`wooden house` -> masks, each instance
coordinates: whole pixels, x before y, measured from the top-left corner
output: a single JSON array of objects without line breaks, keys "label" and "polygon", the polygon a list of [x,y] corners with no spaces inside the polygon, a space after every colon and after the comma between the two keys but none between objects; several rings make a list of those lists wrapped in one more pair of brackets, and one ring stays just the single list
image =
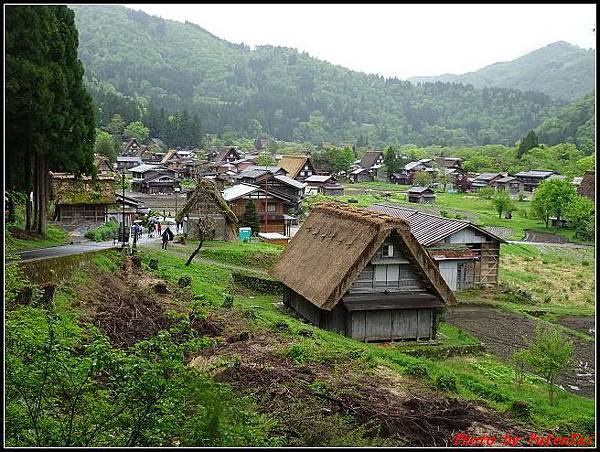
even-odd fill
[{"label": "wooden house", "polygon": [[476,191],[480,189],[485,187],[489,187],[497,180],[506,177],[506,174],[498,173],[481,173],[475,177],[472,181],[471,188]]},{"label": "wooden house", "polygon": [[463,172],[462,164],[465,159],[453,157],[439,157],[436,161],[440,167],[450,169],[454,169],[459,172]]},{"label": "wooden house", "polygon": [[408,201],[414,203],[431,203],[435,202],[435,194],[433,190],[427,187],[413,186],[407,191],[408,197]]},{"label": "wooden house", "polygon": [[357,168],[349,173],[348,177],[351,182],[369,182],[374,181],[374,177],[371,171],[367,169],[361,168]]},{"label": "wooden house", "polygon": [[361,168],[368,170],[372,170],[372,169],[376,170],[382,166],[384,162],[384,155],[383,151],[367,151],[364,155],[360,161],[358,165]]},{"label": "wooden house", "polygon": [[424,158],[417,161],[413,161],[406,164],[404,168],[404,174],[406,174],[406,180],[408,184],[412,184],[415,174],[420,171],[425,171],[430,173],[433,179],[436,172],[434,168],[433,169],[433,164],[431,159]]},{"label": "wooden house", "polygon": [[593,171],[587,171],[583,177],[577,189],[579,195],[587,197],[593,201],[595,201],[595,170]]},{"label": "wooden house", "polygon": [[98,176],[94,179],[90,176],[81,176],[76,178],[74,174],[50,172],[51,199],[54,204],[54,220],[63,223],[76,223],[84,221],[103,222],[107,219],[108,207],[115,203],[115,179],[113,175]]},{"label": "wooden house", "polygon": [[455,303],[454,295],[443,280],[434,262],[410,232],[409,226],[404,220],[338,203],[325,203],[314,206],[306,220],[292,239],[270,272],[285,285],[284,304],[315,325],[361,341],[389,341],[407,339],[430,339],[435,337],[436,315],[445,305]]},{"label": "wooden house", "polygon": [[198,230],[198,222],[201,218],[210,217],[212,220],[215,228],[207,239],[222,240],[232,241],[237,239],[237,231],[238,219],[230,208],[220,192],[215,182],[208,179],[200,178],[194,190],[187,192],[187,200],[183,207],[177,214],[176,220],[184,223],[184,230],[187,234],[188,238],[195,239],[199,239]]},{"label": "wooden house", "polygon": [[517,195],[524,190],[523,183],[515,177],[511,176],[508,176],[493,180],[490,184],[490,186],[495,188],[498,190],[508,190],[509,195]]},{"label": "wooden house", "polygon": [[399,206],[391,206],[383,204],[375,204],[368,209],[396,217],[401,218],[408,222],[412,233],[420,244],[426,248],[430,255],[436,262],[443,277],[449,287],[453,290],[460,290],[478,286],[497,286],[500,261],[500,246],[505,240],[482,228],[468,221],[442,217]]},{"label": "wooden house", "polygon": [[116,162],[116,170],[119,172],[128,172],[128,170],[134,167],[141,165],[143,163],[141,158],[136,156],[118,156]]},{"label": "wooden house", "polygon": [[334,176],[330,174],[326,175],[320,175],[314,174],[305,179],[304,180],[308,187],[313,187],[317,189],[325,185],[329,185],[334,184],[337,180]]},{"label": "wooden house", "polygon": [[529,171],[525,171],[515,174],[515,176],[523,185],[523,190],[526,192],[533,192],[541,182],[549,178],[553,175],[559,174],[558,172],[551,170],[533,170]]},{"label": "wooden house", "polygon": [[405,171],[403,171],[399,173],[397,172],[389,174],[388,179],[390,183],[396,184],[400,184],[405,185],[410,184],[410,179],[408,173]]},{"label": "wooden house", "polygon": [[286,203],[292,211],[297,211],[300,207],[306,193],[307,184],[293,179],[287,176],[287,172],[281,167],[269,167],[253,166],[248,168],[241,173],[234,176],[236,182],[258,186],[287,200]]},{"label": "wooden house", "polygon": [[132,176],[132,191],[141,193],[158,194],[167,194],[174,193],[176,188],[180,188],[180,182],[176,172],[161,165],[155,165],[143,164],[130,169]]},{"label": "wooden house", "polygon": [[279,162],[279,166],[287,171],[287,176],[298,181],[305,181],[307,178],[317,174],[317,173],[310,157],[306,155],[284,155]]},{"label": "wooden house", "polygon": [[98,154],[94,154],[94,164],[96,168],[97,175],[110,175],[114,173],[114,169],[108,157]]},{"label": "wooden house", "polygon": [[241,159],[241,152],[232,146],[228,146],[221,149],[218,153],[210,155],[209,158],[212,162],[219,164],[220,163],[230,163],[237,160]]},{"label": "wooden house", "polygon": [[126,156],[139,156],[141,151],[143,147],[135,138],[131,138],[131,139],[124,143],[122,149],[121,155]]},{"label": "wooden house", "polygon": [[235,215],[239,218],[243,216],[248,202],[254,203],[259,218],[260,226],[260,232],[275,232],[283,235],[289,237],[291,225],[296,218],[286,213],[294,208],[289,199],[277,191],[254,185],[244,183],[223,189],[223,197],[228,204]]}]

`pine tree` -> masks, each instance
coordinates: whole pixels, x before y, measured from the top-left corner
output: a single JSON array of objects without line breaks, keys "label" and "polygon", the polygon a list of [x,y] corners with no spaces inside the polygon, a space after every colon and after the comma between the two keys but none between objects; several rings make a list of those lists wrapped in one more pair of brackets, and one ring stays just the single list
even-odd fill
[{"label": "pine tree", "polygon": [[252,231],[256,233],[260,232],[260,223],[257,211],[254,202],[248,201],[245,207],[244,213],[240,221],[240,226],[247,227],[251,227]]},{"label": "pine tree", "polygon": [[532,129],[526,136],[522,138],[518,149],[517,156],[520,159],[527,151],[536,147],[540,144],[536,133]]}]

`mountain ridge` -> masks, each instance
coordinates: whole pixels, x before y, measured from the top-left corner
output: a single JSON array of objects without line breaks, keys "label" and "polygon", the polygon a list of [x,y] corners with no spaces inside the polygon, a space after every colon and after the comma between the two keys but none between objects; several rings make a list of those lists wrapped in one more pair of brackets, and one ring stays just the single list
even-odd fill
[{"label": "mountain ridge", "polygon": [[[595,49],[584,49],[564,41],[556,41],[512,60],[493,63],[477,70],[461,74],[447,73],[435,76],[423,76],[411,77],[406,80],[414,83],[433,82],[437,81],[454,83],[471,84],[476,87],[494,86],[524,90],[532,90],[542,92],[556,99],[571,101],[578,99],[594,90],[595,86]],[[574,83],[575,78],[580,81]]]}]

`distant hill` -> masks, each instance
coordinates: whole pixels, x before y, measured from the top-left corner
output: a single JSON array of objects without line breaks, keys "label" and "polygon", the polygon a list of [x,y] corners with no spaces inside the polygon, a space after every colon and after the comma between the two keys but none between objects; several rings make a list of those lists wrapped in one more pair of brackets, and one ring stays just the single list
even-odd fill
[{"label": "distant hill", "polygon": [[203,133],[231,133],[253,138],[262,133],[287,141],[318,144],[325,142],[356,144],[371,147],[398,144],[461,146],[494,143],[511,145],[525,133],[534,128],[564,104],[538,92],[527,92],[495,87],[482,89],[447,83],[427,83],[417,86],[410,82],[357,72],[314,58],[290,48],[262,46],[252,50],[247,46],[228,43],[194,24],[166,20],[120,6],[74,6],[79,34],[79,54],[85,68],[87,84],[98,108],[98,122],[105,126],[113,114],[120,113],[127,122],[140,119],[151,128],[152,136],[165,137],[157,124],[164,123],[165,113],[184,112],[183,119],[198,115]]},{"label": "distant hill", "polygon": [[476,87],[499,87],[542,92],[556,99],[575,100],[595,89],[595,49],[586,50],[563,41],[558,41],[511,61],[492,64],[476,71],[460,75],[450,74],[445,74],[438,76],[413,77],[407,80],[414,82],[434,82],[438,81],[467,84],[471,84]]},{"label": "distant hill", "polygon": [[559,143],[568,142],[574,144],[587,155],[591,155],[595,150],[595,95],[592,93],[567,106],[562,109],[555,115],[545,120],[536,130],[541,142],[548,145],[554,145]]}]

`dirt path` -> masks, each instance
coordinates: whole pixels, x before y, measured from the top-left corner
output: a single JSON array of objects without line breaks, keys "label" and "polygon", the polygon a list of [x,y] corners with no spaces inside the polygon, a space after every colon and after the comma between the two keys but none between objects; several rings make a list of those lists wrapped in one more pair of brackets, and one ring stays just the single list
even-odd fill
[{"label": "dirt path", "polygon": [[[528,339],[533,337],[535,333],[536,322],[514,314],[480,306],[459,306],[447,310],[446,317],[446,322],[461,328],[477,336],[490,352],[503,360],[508,361],[514,352],[526,347]],[[560,378],[559,383],[565,390],[589,397],[594,397],[595,385],[595,343],[585,341],[573,336],[569,338],[574,342],[574,354],[578,368]]]}]

